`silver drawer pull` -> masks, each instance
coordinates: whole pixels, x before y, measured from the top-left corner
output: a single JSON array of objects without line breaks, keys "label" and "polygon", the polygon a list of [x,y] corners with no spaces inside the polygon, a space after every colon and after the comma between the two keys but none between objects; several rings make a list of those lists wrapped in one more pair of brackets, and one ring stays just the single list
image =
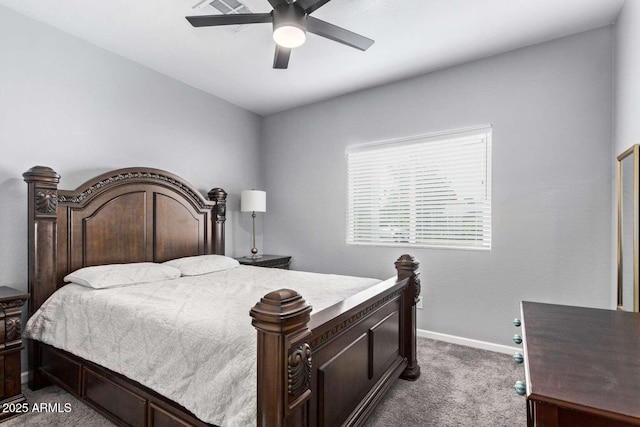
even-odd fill
[{"label": "silver drawer pull", "polygon": [[527,395],[526,394],[526,383],[522,381],[516,381],[514,388],[517,394],[521,396]]},{"label": "silver drawer pull", "polygon": [[513,321],[513,323],[516,327],[520,327],[521,325],[521,320],[519,318],[515,318]]},{"label": "silver drawer pull", "polygon": [[524,360],[523,354],[517,352],[513,355],[513,359],[516,364],[522,364]]},{"label": "silver drawer pull", "polygon": [[522,342],[522,338],[519,334],[515,334],[513,337],[513,341],[517,344],[521,344]]}]

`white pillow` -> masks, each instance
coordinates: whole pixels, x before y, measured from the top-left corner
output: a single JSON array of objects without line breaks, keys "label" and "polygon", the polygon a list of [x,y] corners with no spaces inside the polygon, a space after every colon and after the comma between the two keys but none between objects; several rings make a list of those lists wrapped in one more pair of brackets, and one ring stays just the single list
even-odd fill
[{"label": "white pillow", "polygon": [[240,265],[238,261],[229,257],[221,255],[201,255],[176,259],[165,262],[162,264],[179,269],[181,272],[182,276],[195,276],[237,267]]},{"label": "white pillow", "polygon": [[169,266],[150,262],[141,262],[143,263],[113,264],[86,267],[75,271],[64,277],[65,281],[96,289],[101,289],[134,284],[165,280],[180,277],[180,270]]}]

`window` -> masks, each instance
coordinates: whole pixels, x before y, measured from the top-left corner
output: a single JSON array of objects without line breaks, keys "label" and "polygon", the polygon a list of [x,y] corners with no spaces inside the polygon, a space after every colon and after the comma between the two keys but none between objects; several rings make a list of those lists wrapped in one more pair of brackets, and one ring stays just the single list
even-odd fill
[{"label": "window", "polygon": [[439,247],[489,250],[491,246],[491,127],[484,127],[475,129],[360,146],[348,147],[346,151],[348,175],[347,244],[420,247]]}]

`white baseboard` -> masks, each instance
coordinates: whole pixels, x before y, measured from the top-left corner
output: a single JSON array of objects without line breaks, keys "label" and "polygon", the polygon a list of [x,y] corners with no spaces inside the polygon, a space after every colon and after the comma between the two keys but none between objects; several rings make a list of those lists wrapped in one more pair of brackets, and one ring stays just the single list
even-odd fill
[{"label": "white baseboard", "polygon": [[522,352],[522,348],[508,346],[477,340],[456,336],[419,329],[418,328],[417,333],[418,336],[440,341],[486,350],[512,355],[516,352]]}]

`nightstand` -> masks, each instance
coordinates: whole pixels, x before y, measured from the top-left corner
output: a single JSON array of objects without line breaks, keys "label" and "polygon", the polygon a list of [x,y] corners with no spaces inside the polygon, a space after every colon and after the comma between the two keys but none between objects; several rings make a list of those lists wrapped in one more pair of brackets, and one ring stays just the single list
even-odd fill
[{"label": "nightstand", "polygon": [[29,294],[1,285],[0,290],[0,421],[19,414],[25,412],[26,398],[22,393],[21,384],[21,368],[22,332],[21,323],[22,307],[29,298]]},{"label": "nightstand", "polygon": [[272,268],[289,269],[290,264],[291,256],[269,255],[262,255],[262,257],[254,259],[250,257],[244,257],[236,258],[241,264],[262,267]]}]

